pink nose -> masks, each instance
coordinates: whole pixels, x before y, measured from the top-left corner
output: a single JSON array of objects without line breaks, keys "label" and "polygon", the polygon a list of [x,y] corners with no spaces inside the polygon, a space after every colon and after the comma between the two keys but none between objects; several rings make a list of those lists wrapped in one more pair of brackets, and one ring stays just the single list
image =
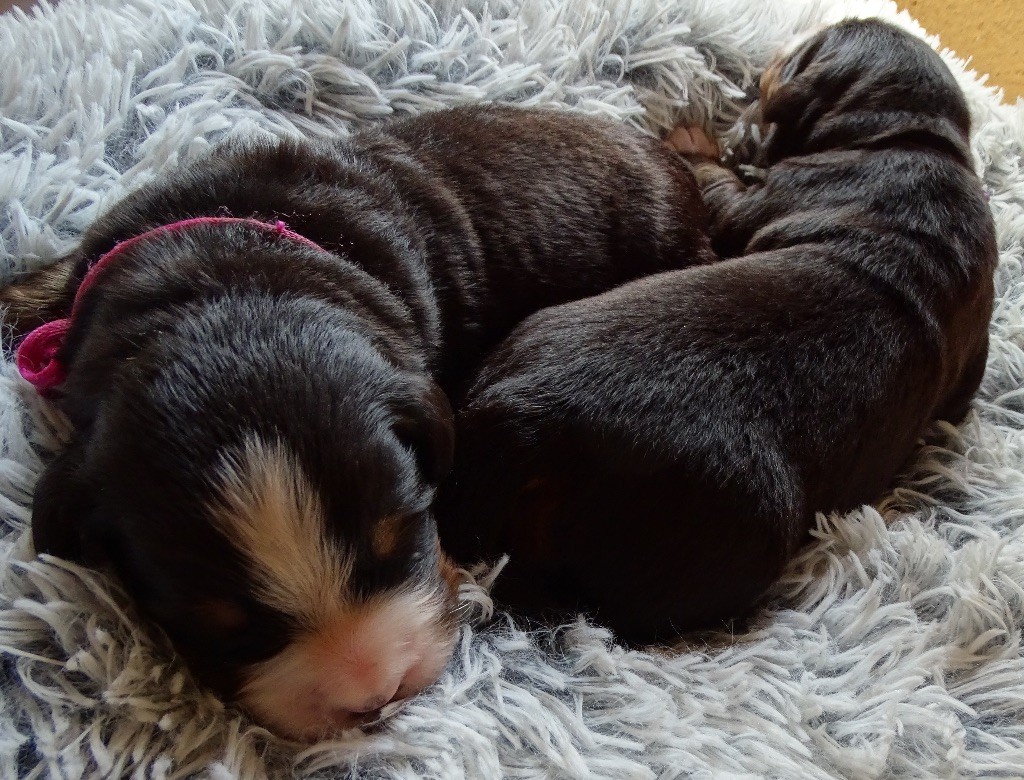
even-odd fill
[{"label": "pink nose", "polygon": [[365,676],[358,680],[360,690],[354,690],[357,686],[356,681],[351,679],[343,695],[334,700],[334,709],[339,719],[345,720],[347,716],[358,715],[375,712],[395,700],[406,697],[409,693],[402,688],[404,675]]},{"label": "pink nose", "polygon": [[380,709],[392,701],[395,695],[390,696],[392,697],[380,696],[375,698],[353,708],[352,712],[356,714],[363,714],[375,711]]}]

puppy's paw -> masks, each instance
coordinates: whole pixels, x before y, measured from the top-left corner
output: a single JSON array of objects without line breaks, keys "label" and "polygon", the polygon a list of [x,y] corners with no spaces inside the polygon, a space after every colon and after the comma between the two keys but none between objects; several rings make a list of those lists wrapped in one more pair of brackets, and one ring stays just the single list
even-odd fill
[{"label": "puppy's paw", "polygon": [[666,138],[664,142],[668,147],[683,155],[703,157],[715,161],[720,159],[721,151],[717,143],[700,128],[681,124],[674,128]]},{"label": "puppy's paw", "polygon": [[4,324],[11,327],[15,336],[20,336],[45,322],[65,316],[70,306],[68,284],[75,265],[76,256],[66,256],[50,266],[25,275],[16,282],[0,290],[0,311]]}]

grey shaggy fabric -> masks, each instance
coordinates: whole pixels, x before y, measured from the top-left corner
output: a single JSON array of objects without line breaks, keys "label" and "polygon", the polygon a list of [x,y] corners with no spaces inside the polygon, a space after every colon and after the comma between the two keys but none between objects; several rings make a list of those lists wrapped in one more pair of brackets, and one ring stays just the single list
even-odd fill
[{"label": "grey shaggy fabric", "polygon": [[[483,627],[464,629],[455,657],[440,682],[371,734],[355,732],[310,748],[282,743],[195,687],[166,647],[143,634],[126,598],[107,579],[56,560],[34,560],[27,530],[32,484],[66,435],[65,424],[7,365],[0,372],[0,676],[0,777],[420,777],[735,778],[1024,777],[1024,389],[1024,106],[1000,107],[997,95],[950,58],[968,94],[976,121],[974,147],[999,228],[1001,259],[989,370],[970,419],[958,429],[936,429],[885,505],[838,517],[820,517],[814,541],[790,568],[750,630],[743,634],[694,637],[670,651],[624,652],[603,629],[581,622],[554,630],[525,631],[500,614]],[[55,260],[112,200],[228,136],[256,134],[334,136],[383,118],[485,100],[552,106],[609,116],[658,134],[682,118],[712,123],[736,147],[748,136],[739,115],[772,51],[801,31],[846,15],[883,15],[921,32],[889,2],[858,0],[469,0],[464,4],[407,0],[67,0],[58,7],[0,17],[0,283]],[[478,616],[487,617],[488,599],[477,590]]]}]

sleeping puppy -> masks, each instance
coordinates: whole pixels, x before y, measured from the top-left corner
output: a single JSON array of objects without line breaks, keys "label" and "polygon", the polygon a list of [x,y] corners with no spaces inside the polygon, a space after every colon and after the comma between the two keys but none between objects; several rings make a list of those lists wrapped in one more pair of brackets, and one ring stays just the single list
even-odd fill
[{"label": "sleeping puppy", "polygon": [[75,426],[73,441],[43,475],[35,495],[33,529],[37,551],[113,568],[148,617],[163,629],[198,677],[281,733],[307,739],[372,718],[382,705],[412,695],[437,679],[456,638],[457,574],[439,546],[431,507],[436,485],[451,466],[453,435],[448,393],[456,393],[481,355],[526,315],[543,306],[591,295],[637,276],[713,260],[699,193],[687,163],[655,140],[611,123],[556,113],[491,107],[440,112],[390,124],[335,144],[283,141],[230,146],[123,199],[88,231],[75,255],[3,292],[9,319],[23,328],[45,322],[21,343],[18,362],[23,374],[51,396]]},{"label": "sleeping puppy", "polygon": [[879,499],[931,420],[960,420],[984,372],[996,253],[993,223],[968,148],[969,116],[963,95],[939,57],[926,44],[880,21],[848,21],[822,31],[769,71],[762,86],[763,120],[774,125],[766,182],[748,187],[711,159],[718,151],[699,131],[677,130],[668,140],[692,161],[711,213],[713,243],[725,258],[717,264],[651,276],[589,299],[547,309],[528,318],[488,357],[457,416],[457,463],[436,507],[443,545],[458,561],[509,553],[512,558],[496,584],[495,599],[530,614],[588,609],[629,644],[668,640],[683,630],[717,625],[748,612],[807,537],[815,511],[845,510]]}]

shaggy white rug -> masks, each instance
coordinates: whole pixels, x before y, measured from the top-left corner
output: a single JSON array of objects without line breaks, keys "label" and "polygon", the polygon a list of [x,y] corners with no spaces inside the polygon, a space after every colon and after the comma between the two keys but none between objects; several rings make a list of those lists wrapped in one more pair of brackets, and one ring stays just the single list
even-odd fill
[{"label": "shaggy white rug", "polygon": [[[977,119],[974,146],[999,228],[1001,259],[989,370],[971,418],[959,429],[937,430],[884,507],[820,519],[814,542],[791,567],[751,631],[739,636],[705,636],[656,655],[617,649],[606,632],[583,622],[551,631],[525,632],[500,615],[485,628],[465,629],[454,660],[440,682],[380,729],[305,749],[282,743],[198,690],[165,648],[141,634],[126,599],[106,579],[55,560],[34,560],[27,530],[32,485],[64,434],[62,422],[6,365],[0,373],[0,681],[0,777],[426,777],[729,778],[1024,777],[1024,389],[1024,107],[999,106],[998,96],[951,58]],[[711,122],[736,143],[744,136],[736,121],[771,52],[801,30],[848,15],[898,16],[892,3],[876,0],[484,0],[420,2],[413,0],[66,0],[58,8],[0,17],[0,282],[56,259],[110,201],[231,134],[337,135],[385,117],[484,100],[556,106],[613,117],[658,134],[682,117]]]}]

